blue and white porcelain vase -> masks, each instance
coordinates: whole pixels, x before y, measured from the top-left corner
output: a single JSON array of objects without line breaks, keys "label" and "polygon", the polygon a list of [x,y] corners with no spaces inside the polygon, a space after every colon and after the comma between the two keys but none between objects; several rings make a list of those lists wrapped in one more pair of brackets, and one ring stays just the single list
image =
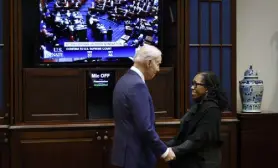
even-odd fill
[{"label": "blue and white porcelain vase", "polygon": [[242,105],[242,112],[259,113],[261,112],[261,106],[264,88],[263,83],[263,81],[258,79],[258,74],[257,72],[253,70],[252,65],[250,65],[249,69],[245,71],[243,80],[239,81],[239,86],[240,94]]}]

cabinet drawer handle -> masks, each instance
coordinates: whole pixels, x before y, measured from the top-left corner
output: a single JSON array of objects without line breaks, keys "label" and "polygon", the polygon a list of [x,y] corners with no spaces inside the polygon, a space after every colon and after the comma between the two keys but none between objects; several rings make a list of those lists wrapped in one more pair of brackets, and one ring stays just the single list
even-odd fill
[{"label": "cabinet drawer handle", "polygon": [[101,136],[97,136],[97,140],[101,140],[102,139]]},{"label": "cabinet drawer handle", "polygon": [[108,136],[106,134],[104,137],[104,140],[108,140]]}]

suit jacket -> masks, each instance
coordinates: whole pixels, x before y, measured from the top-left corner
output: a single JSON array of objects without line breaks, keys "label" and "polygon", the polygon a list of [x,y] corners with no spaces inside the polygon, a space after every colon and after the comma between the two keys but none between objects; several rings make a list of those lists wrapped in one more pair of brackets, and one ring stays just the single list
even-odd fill
[{"label": "suit jacket", "polygon": [[155,167],[156,163],[156,158],[161,156],[167,149],[167,147],[160,139],[158,135],[155,130],[155,118],[154,109],[151,96],[149,92],[147,87],[144,82],[136,72],[129,70],[117,83],[114,90],[113,97],[113,109],[115,124],[115,128],[112,151],[112,164],[116,166],[127,168],[150,168]]},{"label": "suit jacket", "polygon": [[200,103],[193,105],[189,112],[184,115],[181,120],[181,127],[178,135],[171,140],[165,143],[171,147],[176,155],[176,160],[170,162],[170,167],[177,168],[220,168],[221,160],[221,145],[220,134],[221,116],[221,112],[218,106],[216,101],[210,100],[205,100]]}]

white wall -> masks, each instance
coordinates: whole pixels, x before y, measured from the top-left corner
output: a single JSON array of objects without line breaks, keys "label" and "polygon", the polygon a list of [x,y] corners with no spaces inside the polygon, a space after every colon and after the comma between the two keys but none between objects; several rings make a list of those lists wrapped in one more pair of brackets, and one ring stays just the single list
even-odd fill
[{"label": "white wall", "polygon": [[[259,78],[264,81],[264,92],[262,106],[262,110],[278,112],[278,0],[237,0],[237,80],[242,80],[244,71],[252,64],[253,68],[257,70],[259,74]],[[239,95],[239,91],[237,89],[237,107],[239,111],[241,108],[241,104]]]}]

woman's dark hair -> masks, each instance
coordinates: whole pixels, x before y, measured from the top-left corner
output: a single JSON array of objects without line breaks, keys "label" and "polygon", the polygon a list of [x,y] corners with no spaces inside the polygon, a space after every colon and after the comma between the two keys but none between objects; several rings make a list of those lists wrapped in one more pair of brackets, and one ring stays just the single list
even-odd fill
[{"label": "woman's dark hair", "polygon": [[222,90],[220,82],[216,74],[212,72],[200,72],[199,74],[203,76],[203,82],[208,90],[208,92],[206,98],[209,99],[215,100],[217,101],[219,106],[222,111],[229,110],[230,110],[229,105],[228,99],[225,92]]}]

